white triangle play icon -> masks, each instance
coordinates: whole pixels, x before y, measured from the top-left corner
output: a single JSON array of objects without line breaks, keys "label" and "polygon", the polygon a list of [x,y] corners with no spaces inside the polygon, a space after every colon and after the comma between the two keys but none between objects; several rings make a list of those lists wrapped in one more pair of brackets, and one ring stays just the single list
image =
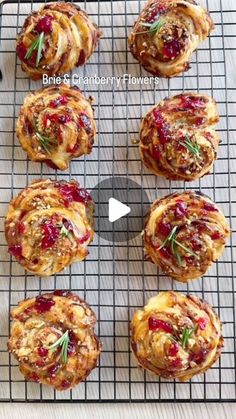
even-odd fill
[{"label": "white triangle play icon", "polygon": [[121,202],[113,198],[110,198],[109,201],[109,220],[110,222],[114,222],[123,217],[129,213],[130,213],[131,209],[127,206]]}]

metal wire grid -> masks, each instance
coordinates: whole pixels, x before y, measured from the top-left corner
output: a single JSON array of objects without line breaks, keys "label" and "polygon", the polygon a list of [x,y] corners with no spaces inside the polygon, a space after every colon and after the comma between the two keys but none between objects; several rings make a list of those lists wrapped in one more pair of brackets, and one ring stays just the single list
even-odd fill
[{"label": "metal wire grid", "polygon": [[[234,261],[236,238],[232,237],[221,260],[215,264],[205,277],[188,285],[172,282],[148,262],[144,262],[141,235],[129,242],[129,234],[132,228],[132,214],[127,219],[127,242],[118,244],[106,242],[99,236],[101,215],[98,214],[97,229],[98,234],[90,248],[90,254],[87,261],[74,265],[66,271],[52,278],[42,280],[23,271],[14,260],[9,260],[3,230],[3,222],[9,200],[34,179],[41,177],[61,178],[66,179],[75,178],[89,190],[106,177],[119,175],[126,176],[141,184],[148,194],[150,201],[176,190],[199,189],[219,203],[235,232],[236,203],[235,198],[235,170],[232,158],[236,156],[235,140],[236,120],[234,67],[235,57],[235,36],[236,10],[232,0],[206,0],[205,4],[209,10],[216,24],[216,31],[198,50],[192,59],[192,69],[187,73],[170,81],[160,80],[159,86],[150,85],[94,86],[81,83],[84,91],[95,96],[98,134],[94,149],[90,156],[72,162],[69,173],[55,172],[45,166],[27,161],[15,137],[15,125],[19,107],[28,91],[40,87],[41,83],[31,82],[22,71],[15,55],[15,37],[28,13],[39,6],[39,2],[5,1],[1,3],[1,67],[3,74],[0,99],[1,159],[0,173],[1,193],[0,217],[1,223],[1,244],[0,288],[1,304],[0,343],[0,401],[35,402],[39,401],[90,402],[133,401],[137,402],[204,401],[236,401],[235,320]],[[87,300],[98,314],[98,332],[103,342],[103,351],[98,368],[94,370],[87,380],[74,389],[62,393],[23,380],[15,361],[7,352],[6,347],[9,331],[9,310],[20,300],[56,288],[69,288]],[[137,368],[129,349],[129,322],[135,309],[142,306],[157,290],[173,289],[194,294],[207,299],[220,315],[224,325],[225,347],[220,361],[204,376],[194,377],[188,384],[159,379]],[[203,91],[214,96],[218,103],[221,119],[218,129],[222,139],[219,155],[212,174],[195,183],[170,182],[150,175],[141,164],[136,145],[130,140],[137,137],[139,121],[149,107],[164,97],[185,90]],[[127,37],[134,20],[143,6],[144,1],[131,0],[127,1],[78,2],[102,28],[104,35],[98,49],[85,67],[76,71],[79,75],[118,76],[127,73],[138,76],[146,74],[133,59],[127,49]],[[127,203],[129,206],[129,192],[127,188]],[[102,203],[98,201],[98,212]]]}]

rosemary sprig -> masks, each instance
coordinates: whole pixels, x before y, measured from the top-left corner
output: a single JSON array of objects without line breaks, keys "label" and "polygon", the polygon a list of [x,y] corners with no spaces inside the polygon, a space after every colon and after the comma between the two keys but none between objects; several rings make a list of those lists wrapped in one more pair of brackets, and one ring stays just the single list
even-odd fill
[{"label": "rosemary sprig", "polygon": [[176,258],[179,265],[181,266],[182,264],[182,259],[181,255],[178,250],[178,247],[182,248],[185,252],[196,258],[198,258],[198,255],[190,249],[181,244],[176,238],[178,227],[179,226],[175,226],[167,237],[163,242],[159,248],[158,246],[158,251],[162,249],[166,244],[170,244],[171,249],[172,253]]},{"label": "rosemary sprig", "polygon": [[52,146],[53,145],[57,143],[55,139],[51,138],[48,137],[43,134],[42,134],[38,131],[36,131],[36,135],[40,143],[40,144],[47,153],[50,154],[50,150]]},{"label": "rosemary sprig", "polygon": [[184,142],[180,142],[180,144],[187,148],[190,152],[198,158],[200,158],[200,149],[199,145],[195,142],[191,141],[191,140],[188,135],[185,136],[185,140]]},{"label": "rosemary sprig", "polygon": [[158,32],[165,23],[164,19],[158,19],[151,24],[151,23],[141,22],[140,25],[146,27],[150,29],[147,31],[145,31],[137,32],[136,35],[139,34],[147,33],[154,34]]},{"label": "rosemary sprig", "polygon": [[63,224],[60,231],[61,235],[61,236],[69,238],[69,230],[63,225],[65,224]]},{"label": "rosemary sprig", "polygon": [[190,329],[186,327],[184,329],[182,337],[182,341],[181,341],[183,348],[186,348],[189,339],[196,330],[197,326],[194,327]]},{"label": "rosemary sprig", "polygon": [[50,345],[48,349],[54,352],[59,348],[57,347],[61,347],[60,359],[61,358],[62,358],[65,364],[67,362],[68,356],[69,335],[68,331],[68,329],[58,340],[51,345]]},{"label": "rosemary sprig", "polygon": [[42,32],[32,43],[30,47],[28,49],[26,53],[25,58],[28,59],[32,57],[34,51],[37,50],[36,66],[37,68],[42,57],[42,51],[44,43],[44,32]]}]

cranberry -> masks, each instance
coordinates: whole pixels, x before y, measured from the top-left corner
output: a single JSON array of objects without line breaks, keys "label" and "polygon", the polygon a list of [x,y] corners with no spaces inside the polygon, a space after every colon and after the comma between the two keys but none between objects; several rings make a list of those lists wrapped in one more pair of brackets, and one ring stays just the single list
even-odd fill
[{"label": "cranberry", "polygon": [[157,20],[158,15],[159,15],[166,11],[167,9],[167,7],[165,5],[161,4],[156,4],[154,8],[150,10],[150,11],[147,16],[146,21],[146,22],[151,23],[152,23],[156,20]]},{"label": "cranberry", "polygon": [[22,256],[22,246],[20,245],[12,245],[14,246],[9,246],[8,250],[9,254],[15,257],[16,258],[21,258]]},{"label": "cranberry", "polygon": [[39,378],[37,374],[34,372],[32,373],[27,377],[29,381],[35,382],[39,382]]},{"label": "cranberry", "polygon": [[59,115],[55,113],[53,114],[49,114],[45,116],[44,125],[45,127],[47,124],[47,120],[48,120],[54,123],[58,123],[65,124],[71,121],[73,119],[68,115]]},{"label": "cranberry", "polygon": [[38,351],[38,355],[41,357],[46,357],[48,354],[48,349],[47,349],[43,347],[39,347],[37,353]]},{"label": "cranberry", "polygon": [[35,50],[32,54],[31,56],[27,61],[30,66],[34,67],[36,65],[37,57],[37,50]]},{"label": "cranberry", "polygon": [[173,330],[172,326],[168,323],[162,320],[158,319],[154,317],[149,317],[148,322],[149,330],[155,331],[159,329],[160,330],[162,330],[168,333],[172,333],[173,331]]},{"label": "cranberry", "polygon": [[197,321],[198,325],[200,329],[201,330],[205,330],[206,327],[208,322],[206,318],[199,318]]},{"label": "cranberry", "polygon": [[61,194],[66,200],[70,202],[74,201],[83,203],[87,203],[90,199],[91,201],[91,197],[90,195],[86,189],[80,188],[75,184],[69,184],[64,183],[66,184],[59,184],[58,186]]},{"label": "cranberry", "polygon": [[77,344],[77,340],[76,336],[73,331],[69,331],[69,339],[68,350],[67,352],[69,356],[71,356],[75,354]]},{"label": "cranberry", "polygon": [[177,342],[173,342],[168,351],[168,355],[174,357],[172,356],[176,356],[179,350],[179,347]]},{"label": "cranberry", "polygon": [[205,118],[196,118],[195,121],[194,121],[197,126],[199,126],[205,123]]},{"label": "cranberry", "polygon": [[168,236],[170,233],[172,229],[172,228],[171,224],[162,222],[159,222],[157,226],[157,232],[165,236]]},{"label": "cranberry", "polygon": [[80,245],[88,241],[90,237],[90,233],[88,231],[84,236],[78,239],[78,242]]},{"label": "cranberry", "polygon": [[173,369],[177,369],[181,367],[182,366],[182,362],[180,358],[175,358],[177,359],[171,360],[171,362],[169,364],[169,368]]},{"label": "cranberry", "polygon": [[66,105],[68,102],[68,98],[65,96],[59,96],[59,97],[51,101],[50,100],[49,106],[53,108],[56,108],[61,105]]},{"label": "cranberry", "polygon": [[204,210],[211,212],[218,212],[218,210],[213,204],[206,202],[205,201],[203,206]]},{"label": "cranberry", "polygon": [[55,377],[58,370],[59,369],[59,365],[57,364],[53,364],[52,366],[48,368],[47,372],[50,377]]},{"label": "cranberry", "polygon": [[43,297],[44,296],[39,296],[37,297],[36,298],[35,305],[34,305],[37,312],[40,313],[44,313],[50,310],[53,305],[54,307],[55,303],[52,299]]},{"label": "cranberry", "polygon": [[198,251],[201,250],[202,246],[202,244],[200,240],[198,238],[194,237],[193,237],[190,242],[192,246],[192,250],[194,251]]},{"label": "cranberry", "polygon": [[32,135],[34,133],[34,129],[31,123],[28,118],[25,118],[23,124],[24,129],[27,134],[28,135]]},{"label": "cranberry", "polygon": [[155,109],[153,112],[153,115],[155,122],[156,127],[158,131],[158,135],[160,143],[163,144],[167,143],[170,139],[170,133],[168,124],[166,124],[162,115],[159,109]]},{"label": "cranberry", "polygon": [[36,31],[40,33],[42,32],[47,33],[48,33],[52,32],[52,21],[55,19],[51,16],[49,15],[47,15],[38,21],[38,22],[35,28]]},{"label": "cranberry", "polygon": [[61,384],[61,386],[63,389],[67,389],[71,386],[71,382],[68,380],[63,380]]},{"label": "cranberry", "polygon": [[182,95],[181,98],[181,107],[185,109],[196,109],[205,107],[205,103],[203,99],[202,98],[190,96]]},{"label": "cranberry", "polygon": [[186,203],[181,201],[182,202],[177,202],[175,210],[175,216],[177,219],[181,219],[185,217],[186,217],[187,213],[187,205]]},{"label": "cranberry", "polygon": [[163,56],[169,59],[174,59],[180,54],[181,50],[181,46],[180,42],[176,39],[172,39],[174,40],[168,41],[164,44],[163,51]]},{"label": "cranberry", "polygon": [[193,256],[185,256],[185,260],[188,265],[195,265],[196,263],[196,258]]},{"label": "cranberry", "polygon": [[81,128],[85,128],[86,132],[90,132],[91,130],[91,122],[87,115],[84,113],[82,113],[79,119],[78,123]]},{"label": "cranberry", "polygon": [[43,249],[47,249],[53,247],[53,246],[58,239],[60,234],[59,229],[52,223],[53,222],[49,220],[44,223],[43,223],[41,227],[43,235],[43,237],[41,243],[41,248]]},{"label": "cranberry", "polygon": [[85,50],[83,49],[81,49],[78,61],[76,65],[77,66],[81,66],[85,63],[86,59],[86,57]]},{"label": "cranberry", "polygon": [[27,53],[27,49],[23,43],[24,42],[22,42],[18,44],[16,48],[16,52],[18,56],[21,61],[24,61],[26,53]]},{"label": "cranberry", "polygon": [[208,352],[206,349],[203,349],[198,352],[196,353],[191,353],[189,357],[190,362],[191,361],[194,361],[197,365],[201,364],[205,359]]},{"label": "cranberry", "polygon": [[157,144],[153,144],[152,147],[152,153],[151,153],[153,158],[156,160],[159,160],[161,155],[161,151],[159,145]]},{"label": "cranberry", "polygon": [[213,232],[213,234],[211,236],[211,237],[213,240],[217,240],[221,238],[221,234],[218,232],[217,231]]},{"label": "cranberry", "polygon": [[59,169],[58,168],[51,160],[47,159],[46,158],[45,162],[47,165],[49,167],[55,170]]},{"label": "cranberry", "polygon": [[161,256],[165,259],[170,259],[172,255],[169,249],[165,247],[163,247],[159,252]]},{"label": "cranberry", "polygon": [[20,221],[18,224],[18,232],[19,234],[23,234],[24,233],[26,228],[24,223]]},{"label": "cranberry", "polygon": [[67,292],[68,291],[62,290],[56,290],[52,293],[57,296],[66,296]]}]

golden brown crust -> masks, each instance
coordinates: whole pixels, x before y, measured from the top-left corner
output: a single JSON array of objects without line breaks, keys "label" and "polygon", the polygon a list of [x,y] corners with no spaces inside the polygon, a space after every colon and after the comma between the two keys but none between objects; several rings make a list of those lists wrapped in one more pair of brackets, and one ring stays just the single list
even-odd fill
[{"label": "golden brown crust", "polygon": [[[28,16],[17,38],[16,48],[17,54],[22,62],[22,70],[26,72],[31,79],[36,80],[40,79],[44,73],[50,76],[64,74],[69,72],[76,66],[80,66],[86,63],[94,51],[101,35],[96,25],[91,22],[86,13],[74,4],[62,2],[47,3],[37,11]],[[44,32],[42,56],[37,64],[37,47],[28,58],[27,53],[32,46],[32,43]]]},{"label": "golden brown crust", "polygon": [[78,261],[85,259],[88,253],[87,246],[93,239],[93,218],[94,204],[88,192],[84,189],[79,187],[79,184],[75,181],[68,182],[60,181],[53,181],[48,179],[36,181],[19,193],[17,197],[12,200],[9,206],[5,222],[5,234],[9,249],[9,253],[14,256],[19,263],[27,270],[39,276],[49,276],[59,272],[72,263]]},{"label": "golden brown crust", "polygon": [[[101,349],[101,345],[98,339],[94,333],[94,328],[96,321],[95,313],[91,309],[86,302],[82,300],[76,295],[66,291],[55,291],[55,292],[42,295],[35,298],[27,299],[20,302],[17,307],[11,311],[12,325],[10,338],[8,344],[9,351],[13,354],[18,361],[20,370],[27,380],[38,382],[52,386],[58,390],[66,390],[73,387],[88,376],[92,369],[95,368]],[[50,347],[63,336],[67,336],[67,348],[63,348],[59,345],[53,348]]]},{"label": "golden brown crust", "polygon": [[[148,0],[145,6],[135,24],[129,37],[129,46],[133,55],[146,70],[156,76],[169,77],[175,76],[189,69],[189,61],[193,52],[203,40],[207,38],[210,33],[214,28],[214,24],[211,18],[205,9],[193,1],[189,0]],[[155,31],[151,25],[156,22],[158,23]]]},{"label": "golden brown crust", "polygon": [[65,83],[58,86],[49,86],[28,94],[24,100],[23,106],[21,107],[17,123],[16,132],[23,149],[27,152],[29,158],[34,161],[45,162],[51,166],[62,170],[66,170],[71,159],[91,152],[96,132],[96,128],[91,105],[91,101],[87,100],[79,90],[73,87],[69,87]]},{"label": "golden brown crust", "polygon": [[140,367],[144,368],[161,377],[172,379],[177,378],[183,381],[187,381],[197,374],[203,373],[209,369],[217,360],[220,356],[224,341],[221,331],[222,329],[220,320],[209,304],[205,301],[193,296],[188,296],[172,291],[161,292],[156,296],[150,299],[148,303],[143,310],[136,311],[131,322],[131,347]]},{"label": "golden brown crust", "polygon": [[230,233],[229,227],[224,216],[218,207],[207,197],[195,192],[190,191],[179,194],[175,193],[154,202],[147,217],[144,235],[144,240],[147,257],[149,259],[158,266],[169,276],[181,282],[187,282],[204,275],[213,262],[219,259],[225,247],[226,240]]},{"label": "golden brown crust", "polygon": [[140,132],[140,151],[141,157],[145,165],[153,173],[172,180],[177,180],[192,181],[201,177],[210,172],[217,157],[217,152],[220,139],[214,128],[219,119],[215,101],[210,97],[205,95],[189,92],[165,99],[151,109],[146,115],[141,123]]}]

